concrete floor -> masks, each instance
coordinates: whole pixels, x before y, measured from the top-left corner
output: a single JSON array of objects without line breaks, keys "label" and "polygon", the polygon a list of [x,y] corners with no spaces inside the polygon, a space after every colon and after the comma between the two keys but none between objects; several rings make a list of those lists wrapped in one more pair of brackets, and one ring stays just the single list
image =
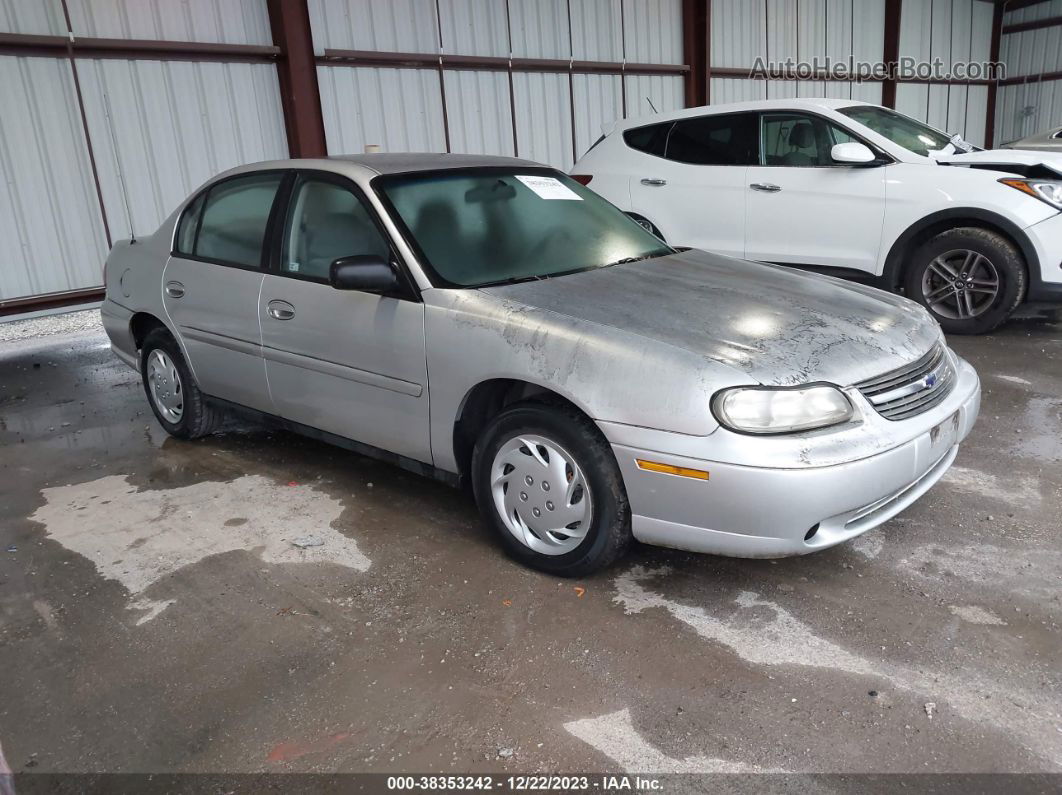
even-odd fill
[{"label": "concrete floor", "polygon": [[[137,376],[111,356],[98,330],[0,344],[0,744],[13,771],[162,771],[757,771],[1062,771],[1062,315],[1031,313],[992,336],[951,341],[982,373],[983,416],[945,480],[899,517],[853,543],[802,559],[739,561],[641,547],[613,571],[575,583],[524,570],[500,555],[465,495],[387,466],[289,434],[241,429],[192,444],[166,438],[148,409]],[[321,544],[301,550],[290,542],[308,537]]]}]

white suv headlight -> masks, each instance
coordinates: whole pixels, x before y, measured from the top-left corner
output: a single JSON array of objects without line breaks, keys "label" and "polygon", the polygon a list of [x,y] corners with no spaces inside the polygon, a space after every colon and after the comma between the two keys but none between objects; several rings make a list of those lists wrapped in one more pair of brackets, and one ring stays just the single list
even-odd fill
[{"label": "white suv headlight", "polygon": [[1057,209],[1062,210],[1062,181],[1009,178],[1003,178],[997,181],[1003,184],[1021,191],[1050,205]]},{"label": "white suv headlight", "polygon": [[721,424],[733,430],[757,434],[775,434],[795,432],[839,424],[853,417],[853,406],[841,390],[828,384],[794,388],[742,387],[721,390],[712,398],[712,411]]}]

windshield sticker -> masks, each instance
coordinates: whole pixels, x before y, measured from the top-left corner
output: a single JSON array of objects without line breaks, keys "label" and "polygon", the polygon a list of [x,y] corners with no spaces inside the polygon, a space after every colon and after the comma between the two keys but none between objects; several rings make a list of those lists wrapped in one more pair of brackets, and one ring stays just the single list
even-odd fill
[{"label": "windshield sticker", "polygon": [[555,178],[546,176],[526,176],[516,175],[517,179],[541,198],[549,200],[571,200],[582,201],[581,197],[565,185]]}]

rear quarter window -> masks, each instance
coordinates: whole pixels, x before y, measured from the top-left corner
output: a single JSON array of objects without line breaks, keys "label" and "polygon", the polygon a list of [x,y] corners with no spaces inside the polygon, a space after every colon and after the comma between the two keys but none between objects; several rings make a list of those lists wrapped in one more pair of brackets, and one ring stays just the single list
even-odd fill
[{"label": "rear quarter window", "polygon": [[673,121],[630,129],[623,133],[624,140],[628,147],[638,151],[660,157],[664,156],[669,133],[674,125]]},{"label": "rear quarter window", "polygon": [[187,207],[181,217],[178,226],[174,249],[175,253],[192,254],[194,250],[195,240],[198,225],[206,195],[206,190],[197,196]]}]

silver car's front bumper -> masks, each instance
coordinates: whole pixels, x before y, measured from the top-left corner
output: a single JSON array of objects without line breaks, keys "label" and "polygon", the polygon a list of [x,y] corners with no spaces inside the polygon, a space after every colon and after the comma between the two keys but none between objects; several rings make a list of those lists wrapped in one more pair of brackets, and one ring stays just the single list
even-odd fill
[{"label": "silver car's front bumper", "polygon": [[[642,542],[694,551],[741,557],[779,557],[804,554],[842,543],[884,522],[918,499],[944,474],[979,415],[980,385],[974,368],[956,357],[958,380],[950,396],[916,422],[910,420],[887,425],[877,422],[876,453],[826,466],[772,467],[773,457],[767,456],[762,467],[722,462],[710,458],[713,448],[728,447],[713,435],[701,439],[705,458],[684,455],[667,454],[671,433],[650,441],[644,431],[639,432],[640,447],[616,443],[617,434],[606,428],[622,472],[632,511],[633,534]],[[638,466],[639,459],[709,472],[707,481],[649,471]],[[891,446],[881,435],[881,429],[895,428],[896,439]],[[760,438],[755,443],[768,451],[771,440]],[[911,426],[918,426],[917,435],[910,439]]]}]

